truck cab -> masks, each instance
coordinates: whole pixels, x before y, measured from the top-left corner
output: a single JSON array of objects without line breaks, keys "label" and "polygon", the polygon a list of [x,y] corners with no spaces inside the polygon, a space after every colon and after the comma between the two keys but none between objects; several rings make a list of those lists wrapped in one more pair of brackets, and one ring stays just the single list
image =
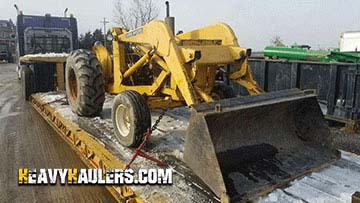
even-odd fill
[{"label": "truck cab", "polygon": [[[16,29],[17,37],[17,55],[19,58],[28,55],[28,56],[49,55],[63,53],[69,53],[73,50],[78,48],[78,37],[77,20],[71,15],[68,17],[64,17],[52,16],[49,14],[45,14],[44,16],[26,15],[25,16],[21,11],[17,17]],[[24,64],[20,61],[17,68],[19,80],[21,76],[20,73],[21,67],[28,64]]]}]

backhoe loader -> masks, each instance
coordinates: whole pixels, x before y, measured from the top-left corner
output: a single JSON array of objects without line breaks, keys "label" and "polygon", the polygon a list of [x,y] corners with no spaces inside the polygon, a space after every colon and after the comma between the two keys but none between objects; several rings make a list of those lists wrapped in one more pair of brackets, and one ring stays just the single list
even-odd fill
[{"label": "backhoe loader", "polygon": [[[69,103],[73,111],[81,116],[96,116],[101,112],[105,97],[105,92],[116,95],[112,109],[112,117],[115,136],[123,146],[136,147],[141,143],[147,130],[151,128],[150,109],[189,106],[191,113],[190,122],[185,141],[184,161],[205,184],[224,202],[232,202],[248,200],[255,196],[269,192],[275,188],[335,160],[339,157],[339,153],[331,148],[327,138],[330,132],[323,119],[315,94],[306,91],[290,90],[268,93],[263,93],[253,78],[247,62],[252,50],[240,47],[232,29],[226,24],[220,23],[175,36],[169,25],[162,21],[153,21],[141,27],[130,31],[116,27],[112,29],[112,54],[102,45],[95,45],[91,51],[76,50],[68,57],[66,65],[66,91]],[[236,97],[228,87],[216,81],[216,75],[227,66],[231,66],[232,71],[225,73],[229,79],[245,88],[250,95]]]}]

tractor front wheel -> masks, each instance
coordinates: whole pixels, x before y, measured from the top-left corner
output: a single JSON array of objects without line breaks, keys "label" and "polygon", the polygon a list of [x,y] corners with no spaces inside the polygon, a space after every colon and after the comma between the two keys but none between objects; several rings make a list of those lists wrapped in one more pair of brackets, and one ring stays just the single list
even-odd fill
[{"label": "tractor front wheel", "polygon": [[151,118],[150,111],[145,100],[142,95],[135,91],[128,90],[122,92],[116,96],[113,104],[112,113],[112,119],[114,127],[115,136],[118,141],[123,145],[127,147],[136,147],[140,145],[143,140],[144,136],[146,132],[151,126]]}]

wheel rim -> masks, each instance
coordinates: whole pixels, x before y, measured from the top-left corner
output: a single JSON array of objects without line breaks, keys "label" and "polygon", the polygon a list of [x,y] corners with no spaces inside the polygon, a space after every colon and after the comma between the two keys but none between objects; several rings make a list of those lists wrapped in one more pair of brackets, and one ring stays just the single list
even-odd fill
[{"label": "wheel rim", "polygon": [[70,99],[74,101],[75,100],[77,99],[78,95],[77,81],[75,73],[73,69],[71,69],[69,75],[68,81],[69,81],[70,98]]},{"label": "wheel rim", "polygon": [[129,135],[130,131],[130,125],[131,127],[130,118],[130,114],[128,109],[125,105],[121,104],[117,107],[115,117],[116,122],[116,126],[121,135],[121,136],[126,137]]}]

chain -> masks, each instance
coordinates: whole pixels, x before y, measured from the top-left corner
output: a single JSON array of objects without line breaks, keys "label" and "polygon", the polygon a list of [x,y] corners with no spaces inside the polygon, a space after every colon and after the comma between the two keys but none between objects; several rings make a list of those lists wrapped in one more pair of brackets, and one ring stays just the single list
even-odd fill
[{"label": "chain", "polygon": [[171,104],[171,100],[168,104],[168,106],[164,109],[163,109],[161,113],[157,119],[154,124],[151,128],[151,132],[152,132],[157,129],[157,127],[160,122],[165,114],[168,110]]},{"label": "chain", "polygon": [[154,124],[151,128],[151,132],[152,132],[157,129],[158,124],[159,124],[166,112],[167,112],[168,108],[164,109],[163,110],[157,119]]},{"label": "chain", "polygon": [[156,158],[149,155],[142,151],[142,149],[145,145],[147,141],[150,137],[152,133],[157,127],[163,117],[168,109],[169,109],[170,103],[169,105],[165,110],[164,108],[161,114],[160,114],[158,118],[155,122],[151,128],[152,129],[148,128],[146,133],[144,133],[144,138],[142,142],[136,149],[134,152],[132,157],[129,163],[125,166],[125,170],[130,168],[131,165],[136,158],[137,156],[141,156],[152,161],[157,163],[158,165],[165,166],[169,166],[166,163],[161,161]]}]

